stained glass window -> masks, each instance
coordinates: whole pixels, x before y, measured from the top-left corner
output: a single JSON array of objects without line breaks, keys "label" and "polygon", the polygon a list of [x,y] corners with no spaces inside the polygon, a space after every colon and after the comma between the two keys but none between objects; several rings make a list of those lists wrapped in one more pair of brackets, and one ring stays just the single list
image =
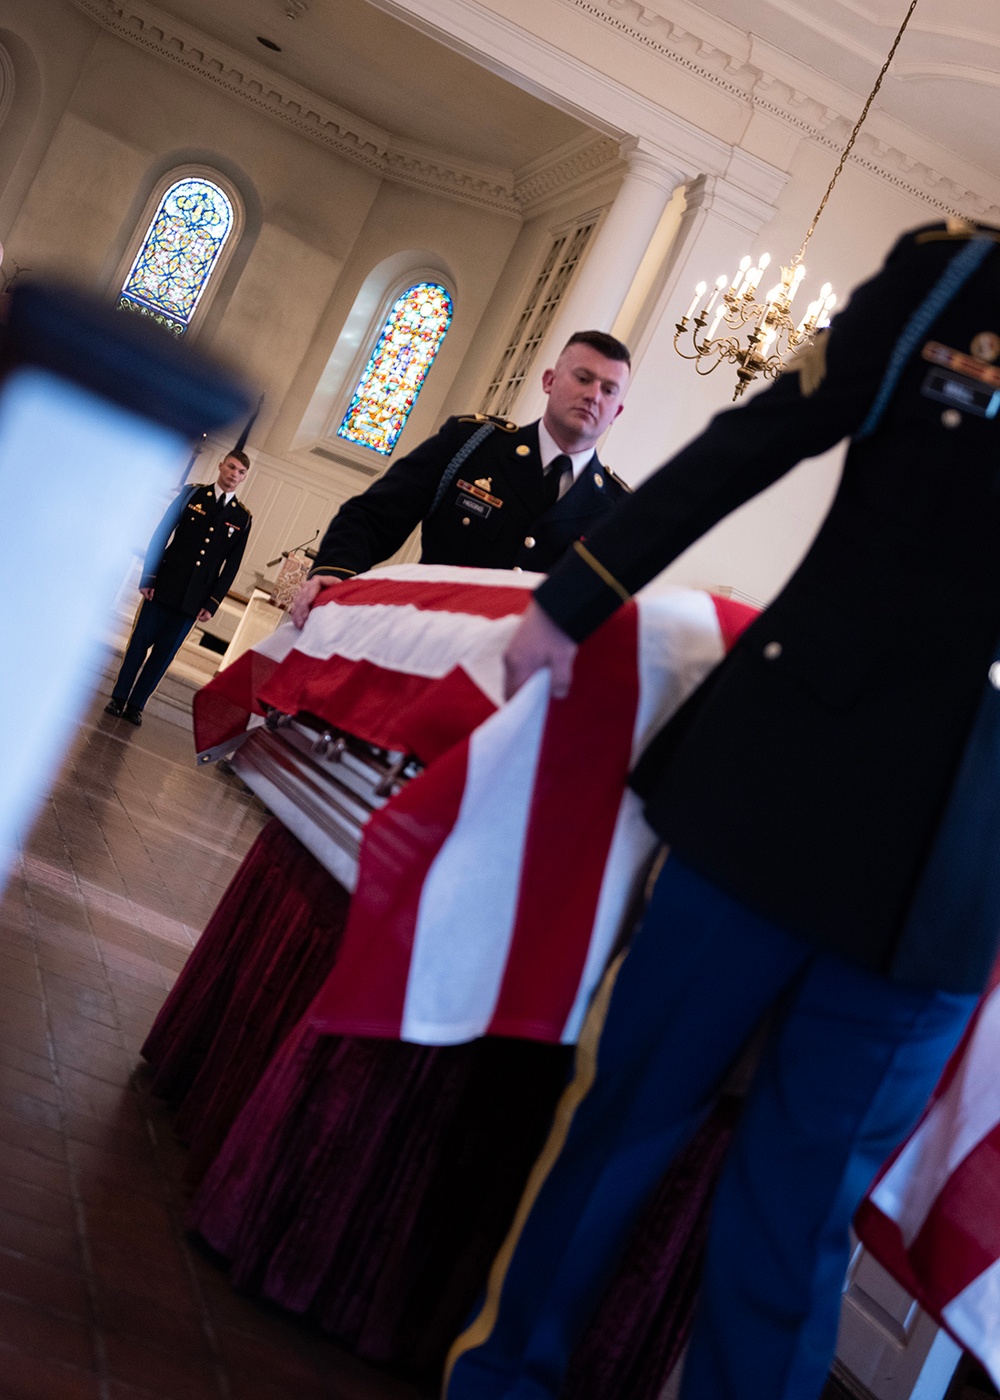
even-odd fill
[{"label": "stained glass window", "polygon": [[220,188],[205,178],[185,178],[174,183],[164,193],[120,293],[119,308],[148,317],[180,337],[186,330],[234,224],[234,211],[230,200]]},{"label": "stained glass window", "polygon": [[394,302],[338,431],[338,437],[361,444],[385,455],[391,453],[447,331],[452,317],[452,301],[446,289],[438,283],[420,282],[407,289]]}]

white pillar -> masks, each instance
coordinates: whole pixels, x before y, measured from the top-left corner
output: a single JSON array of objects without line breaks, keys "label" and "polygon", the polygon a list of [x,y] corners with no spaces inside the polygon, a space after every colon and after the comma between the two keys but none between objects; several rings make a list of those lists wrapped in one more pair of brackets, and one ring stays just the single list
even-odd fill
[{"label": "white pillar", "polygon": [[672,193],[688,177],[664,154],[638,138],[630,138],[621,145],[628,168],[614,202],[604,217],[545,336],[531,376],[514,405],[512,416],[523,423],[539,416],[545,401],[538,382],[541,370],[552,363],[565,341],[577,330],[592,329],[611,331]]},{"label": "white pillar", "polygon": [[[761,232],[775,215],[774,202],[788,175],[739,151],[726,174],[700,177],[688,186],[685,209],[671,255],[671,266],[641,342],[633,346],[633,375],[623,415],[610,429],[605,445],[609,462],[634,485],[705,426],[711,415],[730,404],[736,380],[734,368],[725,364],[706,377],[697,373],[694,364],[681,358],[672,346],[677,324],[688,308],[699,280],[710,286],[722,272],[732,279],[741,258],[757,249]],[[784,250],[772,248],[777,261]]]},{"label": "white pillar", "polygon": [[[736,379],[735,368],[727,363],[703,377],[673,349],[677,325],[689,305],[698,281],[712,283],[721,272],[731,279],[743,255],[770,251],[776,265],[794,253],[797,241],[786,247],[773,245],[765,230],[775,212],[774,202],[788,176],[743,152],[736,152],[725,175],[708,176],[692,183],[667,280],[644,337],[633,349],[635,369],[621,417],[613,424],[601,446],[602,460],[635,485],[704,428],[714,413],[731,406]],[[698,586],[729,586],[757,601],[769,602],[801,558],[827,508],[838,477],[840,449],[784,478],[717,525],[664,572],[663,581]]]}]

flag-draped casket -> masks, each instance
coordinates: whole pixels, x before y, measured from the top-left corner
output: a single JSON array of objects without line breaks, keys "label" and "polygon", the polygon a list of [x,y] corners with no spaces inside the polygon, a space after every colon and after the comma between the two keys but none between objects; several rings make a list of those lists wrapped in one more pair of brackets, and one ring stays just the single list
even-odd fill
[{"label": "flag-draped casket", "polygon": [[[310,1037],[335,1032],[448,1045],[487,1033],[570,1042],[645,869],[653,842],[624,778],[647,740],[718,661],[753,610],[696,590],[671,590],[624,607],[580,651],[568,700],[549,703],[546,678],[538,675],[510,704],[502,705],[502,651],[530,598],[536,577],[477,570],[402,565],[327,589],[302,634],[287,625],[221,675],[195,699],[197,748],[209,758],[240,744],[234,763],[300,840],[354,895],[346,934],[334,968],[305,1019]],[[860,1238],[907,1290],[1000,1380],[1000,1210],[1000,1099],[996,1048],[1000,1042],[1000,979],[997,975],[919,1126],[883,1171],[858,1214]],[[311,734],[346,731],[381,752],[384,768],[419,773],[390,800],[374,799],[358,853],[337,846],[311,817],[293,780],[282,784],[255,749],[282,743],[263,726],[265,711],[313,716]]]},{"label": "flag-draped casket", "polygon": [[[229,1262],[234,1283],[293,1310],[311,1310],[331,1333],[364,1357],[420,1369],[437,1365],[480,1289],[545,1133],[566,1072],[566,1046],[644,874],[654,841],[624,780],[646,738],[717,663],[753,610],[699,591],[675,590],[628,607],[580,651],[569,699],[550,704],[544,675],[502,705],[502,653],[538,580],[523,574],[415,567],[386,570],[328,589],[301,634],[288,626],[223,673],[196,698],[196,743],[207,757],[238,747],[232,763],[297,838],[269,826],[221,904],[146,1044],[158,1088],[184,1099],[178,1122],[193,1148],[191,1225]],[[721,1106],[663,1184],[575,1363],[570,1400],[622,1393],[653,1400],[686,1335],[710,1192],[733,1121],[729,1104]],[[318,810],[324,783],[333,803],[371,808],[358,850]],[[303,974],[320,960],[328,969],[308,1010],[302,1006]],[[360,794],[359,774],[366,764],[396,795]],[[323,888],[318,861],[335,875]]]},{"label": "flag-draped casket", "polygon": [[[355,892],[337,967],[310,1012],[324,1030],[448,1045],[488,1033],[555,1041],[574,1041],[586,1006],[644,875],[655,841],[625,780],[649,738],[723,656],[727,643],[753,616],[752,608],[696,590],[672,589],[625,606],[579,650],[569,697],[549,702],[547,673],[540,673],[504,705],[502,654],[539,579],[527,574],[416,565],[384,569],[326,590],[301,633],[288,625],[226,670],[195,699],[196,742],[201,753],[218,753],[250,730],[233,763],[308,848]],[[425,765],[365,826],[356,869],[279,787],[257,764],[254,745],[274,744],[260,718],[267,709],[287,716],[302,713],[375,746],[400,764],[413,754]],[[331,735],[320,732],[317,743],[329,748]]]}]

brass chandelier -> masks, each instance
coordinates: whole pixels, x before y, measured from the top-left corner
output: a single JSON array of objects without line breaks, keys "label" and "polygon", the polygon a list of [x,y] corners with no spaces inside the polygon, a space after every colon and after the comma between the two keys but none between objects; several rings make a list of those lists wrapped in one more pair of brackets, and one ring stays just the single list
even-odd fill
[{"label": "brass chandelier", "polygon": [[[840,156],[839,161],[798,252],[788,266],[782,266],[780,280],[758,301],[758,288],[771,259],[765,252],[755,265],[749,255],[743,258],[734,279],[720,274],[710,292],[705,281],[699,282],[688,310],[676,326],[674,348],[681,357],[694,362],[697,373],[708,375],[725,361],[736,364],[737,381],[733,397],[735,402],[758,375],[771,379],[777,377],[788,354],[806,345],[817,331],[827,325],[837,299],[827,281],[797,323],[790,308],[806,272],[802,260],[815,228],[848,158],[919,0],[912,0],[859,117]],[[689,332],[692,352],[688,353],[681,343]]]}]

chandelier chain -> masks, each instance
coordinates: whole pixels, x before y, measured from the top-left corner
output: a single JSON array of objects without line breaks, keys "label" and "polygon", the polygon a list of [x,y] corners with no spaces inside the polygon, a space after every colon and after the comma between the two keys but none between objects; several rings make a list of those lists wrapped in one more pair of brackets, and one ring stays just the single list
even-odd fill
[{"label": "chandelier chain", "polygon": [[912,0],[860,115],[842,152],[837,166],[815,214],[801,246],[792,264],[793,267],[799,264],[836,183],[841,174],[874,100],[878,93],[919,0]]}]

